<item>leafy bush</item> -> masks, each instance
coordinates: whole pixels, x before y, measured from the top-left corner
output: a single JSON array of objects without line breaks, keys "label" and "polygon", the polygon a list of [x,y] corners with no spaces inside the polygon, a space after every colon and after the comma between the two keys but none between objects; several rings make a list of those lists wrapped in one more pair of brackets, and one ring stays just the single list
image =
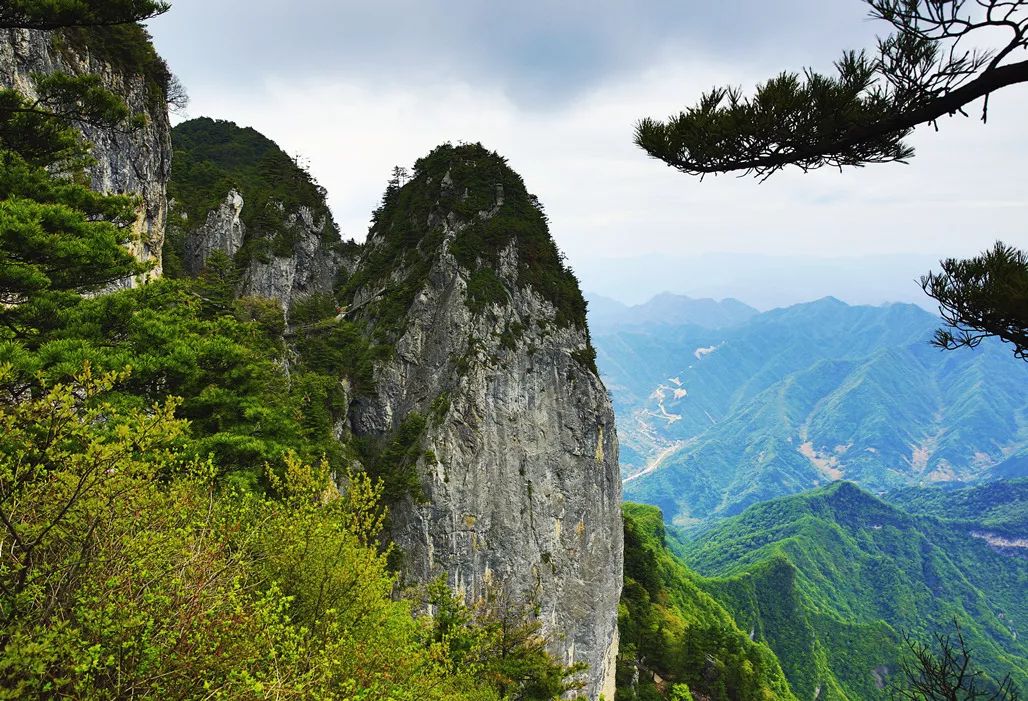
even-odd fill
[{"label": "leafy bush", "polygon": [[[392,598],[394,579],[376,545],[382,522],[378,488],[365,476],[349,473],[342,493],[331,480],[327,463],[312,467],[287,454],[269,473],[271,496],[215,487],[213,466],[190,458],[176,448],[188,426],[173,417],[176,401],[152,407],[149,412],[126,411],[114,390],[128,379],[128,373],[95,374],[87,367],[68,384],[53,386],[37,398],[12,402],[9,393],[0,400],[0,482],[5,496],[0,511],[9,545],[0,556],[0,698],[50,697],[111,698],[129,695],[153,698],[351,698],[388,701],[432,699],[499,699],[493,690],[448,660],[446,647],[433,642],[430,622],[413,616],[410,602]],[[0,383],[10,386],[10,365],[0,366]]]}]

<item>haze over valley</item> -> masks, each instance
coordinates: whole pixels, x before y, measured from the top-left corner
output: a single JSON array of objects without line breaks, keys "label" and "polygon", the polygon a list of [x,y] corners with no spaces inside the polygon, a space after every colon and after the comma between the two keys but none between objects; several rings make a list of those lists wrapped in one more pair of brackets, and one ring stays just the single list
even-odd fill
[{"label": "haze over valley", "polygon": [[731,515],[758,501],[805,490],[836,480],[851,480],[878,493],[901,486],[978,481],[997,475],[1028,475],[1028,376],[1005,346],[995,341],[965,352],[945,353],[930,345],[939,318],[915,305],[852,306],[832,297],[761,313],[736,299],[698,300],[666,293],[633,308],[593,296],[590,316],[599,367],[614,400],[621,442],[621,463],[627,498],[660,505],[670,522],[687,527],[714,516]]}]

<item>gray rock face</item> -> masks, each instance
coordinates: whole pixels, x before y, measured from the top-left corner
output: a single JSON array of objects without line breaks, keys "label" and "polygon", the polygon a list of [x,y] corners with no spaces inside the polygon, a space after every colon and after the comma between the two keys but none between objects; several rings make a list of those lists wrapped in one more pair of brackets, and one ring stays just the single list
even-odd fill
[{"label": "gray rock face", "polygon": [[[532,289],[519,286],[517,243],[502,251],[496,273],[510,294],[507,302],[473,314],[469,305],[468,276],[448,249],[464,225],[452,216],[442,223],[443,238],[424,283],[407,314],[394,358],[379,369],[374,397],[357,400],[349,420],[356,434],[385,434],[415,412],[427,418],[419,467],[426,499],[422,504],[410,499],[392,510],[393,537],[405,556],[408,577],[425,582],[444,572],[456,590],[472,601],[494,586],[535,604],[557,655],[568,662],[587,662],[586,691],[590,699],[613,699],[618,607],[622,581],[623,543],[618,448],[613,412],[606,392],[597,375],[574,356],[589,344],[585,329],[559,324],[555,307]],[[364,304],[380,290],[372,288],[354,298],[354,307]],[[366,261],[383,242],[372,236],[361,261]],[[494,215],[496,209],[478,214],[483,220]]]},{"label": "gray rock face", "polygon": [[[613,699],[618,607],[622,581],[623,541],[617,435],[610,400],[596,372],[582,361],[590,344],[585,328],[566,321],[544,294],[519,281],[520,252],[516,238],[500,253],[491,273],[505,291],[505,299],[479,308],[469,292],[469,274],[449,249],[469,221],[452,214],[418,223],[442,237],[428,254],[430,262],[403,317],[393,356],[377,368],[374,395],[355,398],[342,431],[365,436],[387,436],[415,413],[427,418],[418,463],[425,499],[398,504],[392,511],[393,537],[405,556],[407,575],[424,582],[442,574],[471,601],[495,587],[535,606],[554,653],[567,662],[587,662],[585,691],[591,699]],[[138,257],[154,262],[159,275],[168,209],[166,193],[171,147],[166,110],[152,106],[144,79],[121,75],[99,60],[56,50],[46,34],[14,31],[0,38],[0,82],[31,94],[30,72],[96,72],[113,92],[128,96],[132,110],[148,114],[147,127],[127,134],[87,133],[98,162],[91,172],[94,187],[102,191],[140,194],[142,203],[136,228]],[[360,276],[362,266],[386,243],[373,235],[358,262],[323,236],[329,223],[301,207],[280,213],[293,248],[290,254],[255,253],[246,264],[239,293],[276,299],[287,309],[298,296],[331,291],[340,272]],[[245,198],[233,191],[185,237],[186,270],[199,271],[215,250],[232,256],[267,236],[244,225]],[[353,295],[350,313],[373,331],[377,320],[364,307],[389,290],[376,279]],[[495,196],[473,219],[489,221],[511,206],[512,195],[496,183]],[[402,257],[389,263],[388,278],[398,283],[410,262]],[[437,194],[459,186],[448,174],[435,180]]]},{"label": "gray rock face", "polygon": [[245,240],[246,228],[240,217],[244,204],[242,196],[236,190],[231,190],[223,203],[209,213],[204,223],[187,237],[184,261],[187,272],[193,275],[199,274],[213,252],[220,251],[231,257],[239,251]]},{"label": "gray rock face", "polygon": [[[127,132],[113,132],[83,127],[84,136],[92,145],[96,163],[89,170],[93,188],[101,192],[138,195],[141,199],[132,245],[136,257],[154,265],[148,276],[159,276],[161,272],[161,251],[165,236],[167,213],[166,185],[169,176],[171,151],[169,119],[165,103],[155,104],[145,78],[140,75],[127,75],[88,53],[80,54],[65,46],[58,48],[54,33],[28,30],[0,30],[0,86],[16,89],[30,97],[35,95],[31,74],[61,72],[76,75],[97,74],[106,88],[125,99],[133,113],[146,115],[146,126]],[[125,280],[125,286],[137,284],[139,280]]]},{"label": "gray rock face", "polygon": [[241,295],[246,296],[256,296],[277,299],[287,311],[294,299],[316,293],[327,293],[332,291],[337,276],[341,270],[352,269],[353,261],[325,244],[323,234],[328,223],[325,219],[315,221],[312,211],[306,207],[299,207],[295,212],[283,213],[286,227],[293,232],[294,243],[292,255],[284,257],[280,256],[251,260],[246,268],[241,285]]},{"label": "gray rock face", "polygon": [[[251,258],[246,264],[238,292],[239,296],[252,296],[276,299],[287,311],[294,299],[312,294],[332,292],[339,271],[352,271],[354,260],[325,243],[324,233],[329,221],[323,219],[316,221],[309,207],[300,207],[295,211],[286,213],[281,207],[278,213],[294,241],[292,254],[288,256],[268,255]],[[251,237],[261,237],[261,231],[248,231],[241,217],[246,203],[239,192],[231,190],[219,206],[208,213],[204,223],[186,234],[184,263],[188,273],[198,275],[212,252],[219,251],[233,258]]]}]

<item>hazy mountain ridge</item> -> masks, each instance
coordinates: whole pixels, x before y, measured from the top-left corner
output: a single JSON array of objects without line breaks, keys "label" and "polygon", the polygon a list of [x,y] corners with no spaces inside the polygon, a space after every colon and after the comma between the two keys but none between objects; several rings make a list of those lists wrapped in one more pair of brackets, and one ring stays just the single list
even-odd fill
[{"label": "hazy mountain ridge", "polygon": [[590,327],[593,333],[659,325],[675,326],[694,325],[705,328],[716,329],[733,326],[744,322],[759,314],[758,310],[734,298],[717,300],[709,298],[695,298],[669,293],[663,293],[640,305],[626,305],[614,299],[594,294],[588,294]]},{"label": "hazy mountain ridge", "polygon": [[984,479],[1015,459],[1028,448],[1028,374],[1000,343],[985,344],[975,351],[943,353],[928,344],[939,319],[916,306],[852,307],[834,298],[773,310],[733,327],[713,330],[693,326],[649,327],[595,334],[599,365],[614,399],[622,445],[622,466],[628,498],[658,505],[680,526],[713,516],[737,513],[750,504],[846,478],[878,492],[909,485]]},{"label": "hazy mountain ridge", "polygon": [[693,255],[646,254],[613,258],[576,256],[576,268],[585,289],[632,303],[640,303],[655,295],[668,291],[695,297],[736,297],[763,311],[796,304],[833,294],[851,304],[879,305],[890,301],[918,304],[931,311],[935,310],[916,281],[923,274],[938,267],[939,255],[895,254],[830,257],[796,254],[773,255],[734,251]]}]

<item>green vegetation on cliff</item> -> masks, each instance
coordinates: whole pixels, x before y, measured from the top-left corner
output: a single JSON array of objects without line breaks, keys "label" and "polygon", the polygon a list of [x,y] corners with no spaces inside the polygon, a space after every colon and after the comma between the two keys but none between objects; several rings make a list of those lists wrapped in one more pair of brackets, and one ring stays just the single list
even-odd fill
[{"label": "green vegetation on cliff", "polygon": [[803,494],[758,504],[679,546],[686,563],[705,576],[702,587],[730,610],[741,628],[751,629],[774,650],[795,692],[808,699],[819,689],[821,699],[876,699],[906,653],[902,635],[927,642],[933,632],[949,633],[958,621],[975,653],[976,664],[995,681],[1010,672],[1018,689],[1028,688],[1028,600],[1028,560],[1002,556],[961,528],[933,518],[910,516],[845,482]]},{"label": "green vegetation on cliff", "polygon": [[[22,97],[7,89],[0,92],[0,261],[4,314],[0,334],[0,698],[362,699],[368,701],[549,701],[577,687],[577,669],[553,660],[535,619],[519,609],[517,619],[486,606],[469,608],[445,591],[409,592],[401,599],[383,540],[383,492],[407,475],[414,427],[400,434],[364,472],[336,434],[351,392],[368,390],[375,348],[345,321],[325,321],[332,299],[311,299],[293,309],[305,326],[287,334],[281,308],[270,299],[234,299],[236,269],[221,255],[196,279],[156,281],[138,288],[85,297],[139,268],[123,247],[136,202],[130,197],[103,197],[79,185],[85,150],[61,115],[25,109]],[[24,0],[18,8],[71,7],[87,14],[112,2],[42,3]],[[311,183],[278,182],[269,173],[268,192],[300,194]],[[428,601],[450,612],[446,622],[416,613]],[[93,108],[116,108],[108,93],[93,92]],[[50,86],[91,89],[97,81],[56,81]],[[122,121],[125,108],[105,110]]]},{"label": "green vegetation on cliff", "polygon": [[[282,696],[383,699],[551,699],[574,681],[543,650],[536,627],[513,646],[504,636],[510,629],[486,609],[461,612],[460,629],[441,636],[430,619],[413,615],[419,599],[394,600],[395,579],[379,537],[385,504],[419,487],[409,468],[421,430],[413,419],[379,450],[337,441],[336,427],[349,405],[343,382],[357,391],[371,380],[368,356],[376,351],[347,324],[301,331],[298,355],[287,347],[281,309],[273,300],[234,299],[220,279],[204,276],[195,280],[166,280],[90,299],[72,298],[26,342],[5,334],[0,343],[0,519],[13,543],[0,558],[0,698],[60,695],[83,697],[119,696],[127,686],[142,696],[257,698]],[[367,470],[354,472],[357,449]],[[457,634],[472,647],[454,645]]]},{"label": "green vegetation on cliff", "polygon": [[266,491],[241,490],[221,482],[211,458],[194,458],[180,448],[190,425],[174,416],[179,400],[173,397],[142,412],[128,407],[113,392],[132,378],[129,371],[99,374],[86,367],[72,380],[17,400],[7,364],[0,366],[0,482],[4,497],[0,505],[6,542],[0,565],[0,698],[311,698],[391,701],[519,699],[549,701],[574,684],[546,652],[529,618],[516,623],[529,633],[512,642],[512,625],[487,608],[470,610],[446,592],[434,592],[432,600],[452,613],[446,622],[413,615],[415,601],[393,597],[396,581],[378,544],[383,518],[377,486],[354,471],[333,477],[326,463],[310,465],[289,454],[266,467]]},{"label": "green vegetation on cliff", "polygon": [[690,571],[667,549],[661,512],[654,507],[625,503],[625,582],[619,614],[620,648],[617,667],[618,701],[676,700],[692,696],[717,701],[783,701],[795,698],[774,654],[766,644],[752,641],[736,624],[730,613],[702,589],[702,579]]},{"label": "green vegetation on cliff", "polygon": [[271,300],[231,299],[231,288],[214,276],[166,281],[90,299],[71,297],[26,342],[5,333],[0,345],[0,490],[0,516],[13,543],[0,560],[0,616],[4,622],[0,645],[0,698],[55,695],[115,697],[130,687],[136,695],[188,697],[207,695],[262,698],[283,695],[385,699],[552,699],[555,693],[515,696],[526,688],[565,689],[562,667],[542,652],[535,632],[513,647],[496,639],[508,629],[477,609],[462,615],[461,634],[476,647],[450,650],[451,638],[437,634],[430,619],[413,616],[414,601],[393,599],[395,579],[378,544],[382,500],[409,488],[410,427],[367,464],[368,473],[348,472],[355,462],[334,431],[348,404],[341,380],[358,390],[371,380],[368,356],[375,351],[346,324],[301,332],[298,357],[286,347],[281,309]]},{"label": "green vegetation on cliff", "polygon": [[510,168],[504,158],[478,144],[453,146],[447,143],[417,161],[411,174],[398,169],[375,213],[367,251],[359,271],[346,285],[343,294],[348,297],[360,290],[379,295],[375,305],[376,331],[386,338],[398,331],[398,324],[424,282],[442,244],[444,228],[453,227],[459,229],[448,248],[468,275],[470,303],[476,313],[493,304],[503,304],[510,295],[498,273],[502,255],[512,244],[516,252],[517,285],[532,289],[555,307],[557,323],[586,329],[585,302],[576,279],[549,233],[546,217],[537,199],[529,194],[521,177]]},{"label": "green vegetation on cliff", "polygon": [[81,55],[86,54],[110,65],[114,71],[126,76],[141,76],[145,79],[150,106],[156,109],[163,109],[167,99],[172,77],[169,67],[156,51],[147,30],[135,23],[105,26],[77,27],[64,28],[52,35],[55,48]]},{"label": "green vegetation on cliff", "polygon": [[169,196],[175,203],[169,227],[169,239],[165,247],[166,266],[171,274],[180,273],[186,231],[203,224],[209,212],[219,206],[233,189],[242,195],[244,202],[241,218],[249,233],[240,254],[242,258],[292,255],[296,233],[287,223],[287,216],[302,208],[309,208],[316,223],[324,220],[323,241],[328,245],[341,245],[339,233],[326,203],[324,189],[315,182],[311,175],[275,143],[252,128],[244,128],[228,121],[199,118],[178,124],[172,131],[173,157]]},{"label": "green vegetation on cliff", "polygon": [[[86,185],[85,167],[90,163],[90,148],[73,125],[85,120],[99,128],[122,129],[133,126],[125,100],[105,89],[98,77],[54,74],[32,78],[37,95],[31,99],[14,89],[0,88],[0,322],[6,334],[21,338],[35,337],[37,324],[45,324],[58,311],[76,302],[80,293],[94,293],[115,282],[145,270],[123,246],[132,240],[131,225],[136,218],[134,198],[92,192]],[[13,9],[15,16],[40,10],[38,6],[27,3]],[[0,15],[0,32],[13,25],[4,25]]]}]

